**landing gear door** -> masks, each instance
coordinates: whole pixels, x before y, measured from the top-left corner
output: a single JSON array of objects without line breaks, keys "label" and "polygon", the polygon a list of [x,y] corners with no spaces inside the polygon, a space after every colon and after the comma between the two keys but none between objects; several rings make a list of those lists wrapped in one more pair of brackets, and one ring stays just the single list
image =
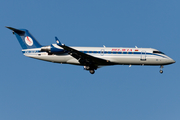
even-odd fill
[{"label": "landing gear door", "polygon": [[143,61],[146,61],[146,51],[141,51],[141,59],[139,60]]}]

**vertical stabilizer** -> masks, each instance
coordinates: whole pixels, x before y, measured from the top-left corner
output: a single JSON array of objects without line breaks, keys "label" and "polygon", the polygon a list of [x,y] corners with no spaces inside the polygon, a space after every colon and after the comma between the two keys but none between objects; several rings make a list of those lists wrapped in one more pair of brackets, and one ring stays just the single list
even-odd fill
[{"label": "vertical stabilizer", "polygon": [[14,33],[19,42],[22,48],[23,49],[25,49],[38,48],[42,47],[35,38],[31,35],[29,31],[25,29],[17,29],[10,27],[6,27],[9,29],[13,31],[13,35]]}]

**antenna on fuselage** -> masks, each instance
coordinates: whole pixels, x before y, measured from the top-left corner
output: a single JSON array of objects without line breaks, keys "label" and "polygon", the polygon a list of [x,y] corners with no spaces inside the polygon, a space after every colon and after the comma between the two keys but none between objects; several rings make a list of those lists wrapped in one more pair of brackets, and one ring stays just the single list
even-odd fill
[{"label": "antenna on fuselage", "polygon": [[136,45],[135,48],[138,48]]},{"label": "antenna on fuselage", "polygon": [[107,46],[103,45],[104,48],[107,48],[105,47]]}]

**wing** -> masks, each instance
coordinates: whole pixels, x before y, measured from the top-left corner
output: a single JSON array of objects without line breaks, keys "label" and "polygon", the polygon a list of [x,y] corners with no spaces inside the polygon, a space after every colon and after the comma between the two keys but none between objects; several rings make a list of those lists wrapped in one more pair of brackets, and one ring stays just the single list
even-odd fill
[{"label": "wing", "polygon": [[57,44],[58,45],[64,49],[64,50],[68,51],[69,54],[80,62],[81,65],[90,66],[98,67],[100,65],[113,65],[116,63],[111,62],[108,60],[107,60],[100,58],[95,57],[84,53],[75,49],[65,45],[60,42],[56,36],[56,40]]}]

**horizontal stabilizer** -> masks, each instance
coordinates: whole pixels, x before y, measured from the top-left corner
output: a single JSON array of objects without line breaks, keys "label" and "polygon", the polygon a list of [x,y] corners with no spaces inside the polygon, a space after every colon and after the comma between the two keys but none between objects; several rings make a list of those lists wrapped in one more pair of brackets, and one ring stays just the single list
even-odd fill
[{"label": "horizontal stabilizer", "polygon": [[18,34],[25,34],[25,31],[19,30],[11,27],[7,27],[7,26],[5,27],[17,33]]}]

